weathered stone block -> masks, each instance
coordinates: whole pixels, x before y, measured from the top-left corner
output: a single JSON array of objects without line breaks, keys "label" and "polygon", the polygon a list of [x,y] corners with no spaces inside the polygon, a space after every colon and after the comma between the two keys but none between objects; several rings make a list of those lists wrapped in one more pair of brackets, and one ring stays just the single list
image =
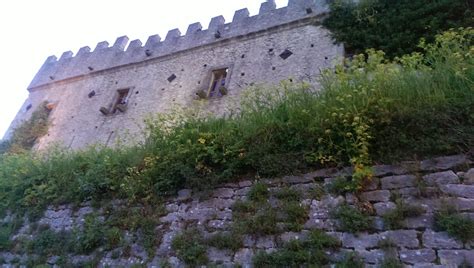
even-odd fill
[{"label": "weathered stone block", "polygon": [[220,262],[229,263],[231,260],[232,256],[232,252],[229,250],[222,250],[212,247],[207,250],[207,255],[209,259],[209,261],[214,262]]},{"label": "weathered stone block", "polygon": [[433,227],[434,222],[434,218],[432,214],[427,214],[417,217],[406,218],[403,222],[403,226],[406,228],[413,229],[429,229]]},{"label": "weathered stone block", "polygon": [[178,190],[178,195],[177,200],[179,201],[183,201],[187,200],[191,198],[191,193],[193,192],[189,189],[183,189],[179,191]]},{"label": "weathered stone block", "polygon": [[266,237],[261,237],[257,239],[255,247],[261,249],[275,248],[276,246],[275,242],[274,237],[270,236],[264,236]]},{"label": "weathered stone block", "polygon": [[440,157],[428,160],[422,161],[420,165],[420,169],[423,170],[429,170],[427,171],[436,170],[444,170],[451,169],[458,166],[469,164],[470,162],[466,155],[454,155],[452,156]]},{"label": "weathered stone block", "polygon": [[428,248],[445,249],[459,249],[463,247],[462,243],[450,237],[447,233],[443,232],[435,232],[431,230],[426,230],[423,234],[422,238],[423,242],[423,245]]},{"label": "weathered stone block", "polygon": [[213,196],[217,198],[232,198],[234,195],[234,190],[230,188],[218,188],[213,191]]},{"label": "weathered stone block", "polygon": [[252,182],[247,180],[245,181],[241,181],[238,183],[240,188],[248,187],[252,186]]},{"label": "weathered stone block", "polygon": [[363,250],[369,248],[374,248],[376,247],[379,240],[380,240],[380,236],[377,234],[369,234],[363,233],[356,236],[353,234],[347,233],[343,233],[342,238],[342,246],[345,248],[352,248],[358,250]]},{"label": "weathered stone block", "polygon": [[438,252],[438,256],[442,265],[459,265],[463,263],[463,262],[468,264],[474,266],[474,250],[439,250]]},{"label": "weathered stone block", "polygon": [[303,240],[307,238],[309,233],[309,231],[304,230],[301,232],[287,232],[280,235],[280,240],[285,243],[294,240]]},{"label": "weathered stone block", "polygon": [[423,176],[423,180],[425,181],[427,185],[432,186],[450,184],[455,183],[459,183],[459,178],[453,171],[449,170],[449,171],[434,173]]},{"label": "weathered stone block", "polygon": [[373,205],[375,210],[376,210],[377,215],[383,216],[384,215],[392,210],[396,208],[396,204],[392,202],[378,202]]},{"label": "weathered stone block", "polygon": [[427,263],[432,262],[436,260],[436,254],[434,250],[430,249],[419,249],[415,250],[401,250],[399,254],[400,256],[400,260],[403,262],[412,264],[421,263]]},{"label": "weathered stone block", "polygon": [[283,176],[283,181],[284,181],[291,184],[301,184],[310,183],[314,182],[314,179],[310,177],[300,176],[285,176],[284,178]]},{"label": "weathered stone block", "polygon": [[415,248],[419,247],[420,244],[417,237],[417,232],[414,230],[396,230],[392,231],[389,231],[378,234],[381,239],[389,239],[395,243],[400,247]]},{"label": "weathered stone block", "polygon": [[379,190],[375,191],[365,192],[360,195],[361,200],[365,201],[380,202],[388,202],[390,199],[390,191],[386,190]]},{"label": "weathered stone block", "polygon": [[390,165],[377,165],[373,167],[375,177],[376,176],[396,175],[401,175],[409,172],[408,171],[406,168],[400,166]]},{"label": "weathered stone block", "polygon": [[463,174],[462,175],[463,179],[463,183],[465,184],[472,185],[474,184],[474,168],[472,168]]},{"label": "weathered stone block", "polygon": [[474,185],[453,184],[450,184],[446,185],[441,185],[440,188],[441,191],[446,194],[457,196],[461,197],[474,199]]},{"label": "weathered stone block", "polygon": [[382,189],[386,190],[389,189],[395,189],[408,187],[412,187],[416,185],[416,177],[412,175],[402,175],[398,176],[390,176],[382,178],[381,179],[381,185]]},{"label": "weathered stone block", "polygon": [[374,249],[376,250],[355,250],[364,261],[365,262],[369,264],[378,264],[382,263],[385,258],[385,252],[382,250]]},{"label": "weathered stone block", "polygon": [[247,248],[244,248],[235,253],[234,258],[234,262],[243,266],[244,267],[250,267],[248,266],[252,264],[252,259],[254,255],[254,253],[251,249]]}]

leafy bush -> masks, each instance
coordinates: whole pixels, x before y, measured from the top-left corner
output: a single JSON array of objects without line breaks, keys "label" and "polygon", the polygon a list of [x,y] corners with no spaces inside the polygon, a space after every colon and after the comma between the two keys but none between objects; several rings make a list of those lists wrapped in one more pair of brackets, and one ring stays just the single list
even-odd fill
[{"label": "leafy bush", "polygon": [[3,224],[4,225],[0,225],[0,250],[7,250],[10,248],[11,244],[10,237],[12,233],[11,228],[9,225]]},{"label": "leafy bush", "polygon": [[217,233],[206,239],[206,242],[209,246],[218,248],[219,249],[229,249],[233,251],[236,251],[243,247],[243,242],[242,238],[239,234],[233,233]]},{"label": "leafy bush", "polygon": [[298,191],[294,189],[287,187],[281,189],[274,194],[276,198],[283,201],[288,202],[300,201],[301,197],[301,193]]},{"label": "leafy bush", "polygon": [[85,218],[84,226],[82,231],[76,230],[75,234],[76,242],[75,240],[76,245],[75,249],[77,253],[84,254],[90,253],[99,247],[105,244],[105,237],[104,233],[105,229],[103,223],[98,219],[96,215],[92,214],[88,214]]},{"label": "leafy bush", "polygon": [[387,258],[382,262],[380,267],[383,268],[401,268],[405,266],[398,260],[399,259],[394,258]]},{"label": "leafy bush", "polygon": [[331,212],[332,217],[338,220],[341,229],[353,233],[358,233],[356,232],[371,230],[373,227],[373,221],[371,217],[357,209],[346,204],[343,204],[336,208]]},{"label": "leafy bush", "polygon": [[35,238],[27,243],[27,248],[30,253],[37,254],[44,257],[55,255],[63,255],[73,250],[74,244],[74,240],[72,234],[69,232],[64,231],[58,232],[48,229],[39,232],[35,237]]},{"label": "leafy bush", "polygon": [[425,209],[418,205],[413,205],[407,204],[401,200],[397,200],[396,204],[396,208],[383,215],[384,224],[385,224],[387,228],[392,229],[399,229],[403,227],[402,224],[403,220],[409,217],[414,217],[422,215],[425,211]]},{"label": "leafy bush", "polygon": [[295,201],[286,202],[282,205],[281,210],[281,217],[280,221],[283,222],[288,230],[297,232],[301,231],[301,230],[308,219],[308,215],[309,211],[308,207],[304,206],[300,204],[299,200]]},{"label": "leafy bush", "polygon": [[266,201],[269,196],[269,192],[268,188],[265,184],[261,183],[256,183],[250,190],[248,194],[249,201],[250,200],[257,202],[262,202]]},{"label": "leafy bush", "polygon": [[51,109],[48,107],[46,102],[44,102],[34,111],[29,119],[23,122],[17,127],[13,130],[12,137],[7,141],[2,141],[0,147],[0,154],[7,152],[10,153],[23,153],[29,151],[34,145],[37,139],[43,136],[47,133],[48,127],[48,119]]},{"label": "leafy bush", "polygon": [[474,21],[473,6],[472,2],[461,0],[442,0],[438,1],[410,0],[393,1],[389,0],[364,0],[360,1],[342,0],[331,1],[331,12],[323,24],[332,31],[335,39],[345,44],[345,48],[351,53],[361,53],[370,48],[382,50],[391,58],[421,50],[417,46],[419,39],[424,38],[430,42],[434,40],[435,35],[450,28],[473,25]]},{"label": "leafy bush", "polygon": [[439,231],[445,231],[454,238],[458,239],[463,242],[466,242],[474,240],[474,220],[470,219],[466,216],[459,215],[453,208],[447,207],[435,213],[435,229]]},{"label": "leafy bush", "polygon": [[309,235],[308,239],[300,241],[301,240],[293,240],[285,244],[283,248],[277,251],[270,253],[263,252],[263,251],[256,254],[253,259],[253,263],[255,267],[288,267],[313,266],[318,267],[329,263],[329,258],[325,251],[338,248],[340,244],[338,240],[330,236],[319,230],[313,230]]},{"label": "leafy bush", "polygon": [[206,253],[205,241],[199,231],[194,229],[189,229],[178,235],[173,239],[172,244],[172,249],[176,251],[177,256],[187,264],[191,266],[196,266],[203,265],[207,264],[208,260]]}]

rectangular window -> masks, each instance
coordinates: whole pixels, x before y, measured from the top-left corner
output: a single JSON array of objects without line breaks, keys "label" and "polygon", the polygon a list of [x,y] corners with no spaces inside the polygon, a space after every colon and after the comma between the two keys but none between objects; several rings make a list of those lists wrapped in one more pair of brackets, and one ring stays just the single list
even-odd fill
[{"label": "rectangular window", "polygon": [[124,112],[125,112],[129,95],[129,93],[130,89],[128,87],[127,89],[123,89],[117,90],[117,95],[111,110],[112,113],[116,113],[117,111]]},{"label": "rectangular window", "polygon": [[224,69],[219,69],[212,71],[212,75],[210,85],[208,90],[208,94],[207,94],[209,98],[215,97],[219,97],[226,94],[227,92],[226,85],[226,81],[228,74],[228,68],[222,68]]}]

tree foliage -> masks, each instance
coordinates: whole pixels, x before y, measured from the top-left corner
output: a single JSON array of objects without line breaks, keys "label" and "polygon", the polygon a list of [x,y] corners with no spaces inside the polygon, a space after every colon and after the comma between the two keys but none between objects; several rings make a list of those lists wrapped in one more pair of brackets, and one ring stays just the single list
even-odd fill
[{"label": "tree foliage", "polygon": [[331,30],[336,41],[344,43],[347,51],[351,54],[363,53],[367,49],[372,48],[384,51],[389,58],[419,51],[418,44],[421,37],[431,43],[434,39],[435,35],[450,28],[464,27],[474,25],[473,2],[469,0],[366,0],[357,1],[346,0],[336,0],[331,3],[331,14],[324,22],[324,26]]}]

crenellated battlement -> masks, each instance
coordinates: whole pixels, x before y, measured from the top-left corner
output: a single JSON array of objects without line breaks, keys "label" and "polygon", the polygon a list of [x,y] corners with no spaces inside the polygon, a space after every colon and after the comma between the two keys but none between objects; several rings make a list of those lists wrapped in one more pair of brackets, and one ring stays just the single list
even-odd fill
[{"label": "crenellated battlement", "polygon": [[55,82],[129,64],[137,63],[198,47],[257,32],[274,27],[318,16],[328,11],[326,0],[289,0],[288,5],[277,9],[274,0],[269,0],[261,4],[258,15],[250,16],[247,8],[236,11],[231,22],[226,23],[223,15],[212,18],[207,29],[203,29],[202,25],[198,22],[190,24],[184,36],[178,29],[170,30],[163,41],[159,35],[151,35],[144,45],[140,40],[134,40],[130,42],[127,36],[118,37],[111,47],[107,41],[99,42],[92,52],[89,46],[81,47],[75,56],[71,51],[64,52],[58,60],[56,56],[48,57],[28,87],[29,90]]}]

